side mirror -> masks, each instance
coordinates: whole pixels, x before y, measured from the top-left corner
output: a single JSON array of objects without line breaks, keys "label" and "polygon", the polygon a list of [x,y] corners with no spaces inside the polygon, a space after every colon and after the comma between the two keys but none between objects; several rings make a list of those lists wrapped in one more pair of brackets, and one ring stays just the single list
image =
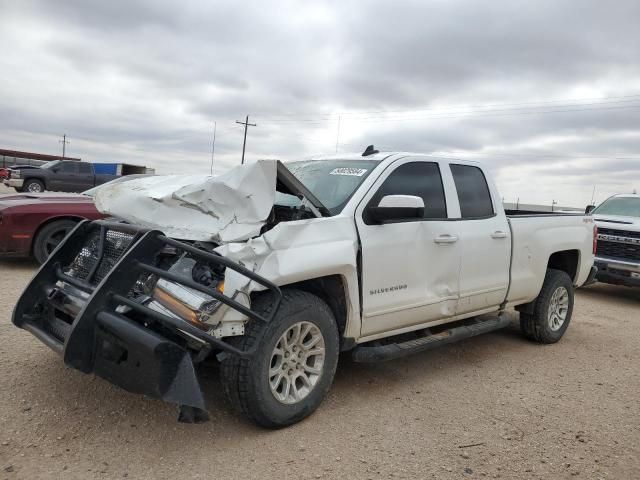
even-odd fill
[{"label": "side mirror", "polygon": [[420,197],[408,195],[387,195],[381,199],[377,207],[368,207],[369,217],[376,223],[380,224],[387,223],[391,221],[403,220],[421,218],[424,216],[424,209],[425,207],[423,199]]},{"label": "side mirror", "polygon": [[590,213],[595,209],[595,205],[587,205],[585,209],[585,214],[589,214]]}]

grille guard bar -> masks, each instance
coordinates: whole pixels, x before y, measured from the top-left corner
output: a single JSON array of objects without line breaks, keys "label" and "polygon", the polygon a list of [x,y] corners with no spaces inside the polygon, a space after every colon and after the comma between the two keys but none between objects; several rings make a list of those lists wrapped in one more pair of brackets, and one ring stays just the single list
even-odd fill
[{"label": "grille guard bar", "polygon": [[[82,344],[90,343],[92,327],[99,312],[105,311],[118,315],[115,311],[119,305],[125,305],[171,328],[183,330],[214,347],[231,354],[246,357],[252,354],[255,347],[247,350],[241,350],[181,320],[165,315],[133,301],[125,297],[142,273],[147,272],[196,290],[212,297],[256,321],[270,322],[275,314],[282,299],[280,288],[268,280],[241,265],[222,256],[203,251],[185,243],[164,236],[161,232],[121,223],[100,220],[92,222],[84,221],[78,224],[41,267],[21,296],[14,310],[12,322],[23,329],[26,323],[37,324],[35,315],[28,311],[43,300],[59,279],[66,282],[90,295],[84,307],[74,320],[64,346],[65,361],[84,372],[90,360],[81,350],[87,350]],[[229,297],[201,284],[153,266],[154,256],[167,245],[184,251],[200,260],[222,265],[237,272],[264,287],[274,295],[274,305],[267,316],[263,316]],[[132,234],[134,238],[129,248],[105,277],[96,285],[90,284],[104,253],[104,241],[107,229]],[[101,231],[98,260],[86,280],[71,277],[62,272],[63,266],[71,263],[82,247],[91,229],[99,227]]]},{"label": "grille guard bar", "polygon": [[[142,274],[149,273],[206,294],[255,321],[270,322],[278,309],[283,296],[278,286],[243,266],[219,255],[200,250],[190,245],[167,237],[160,232],[121,223],[99,220],[80,222],[58,246],[37,272],[19,299],[13,311],[12,321],[17,327],[25,329],[62,356],[66,364],[85,373],[95,373],[129,391],[150,395],[180,405],[182,409],[181,418],[194,416],[194,412],[204,412],[205,406],[193,365],[193,353],[155,331],[119,312],[118,307],[123,305],[144,316],[151,323],[155,322],[183,337],[183,332],[203,342],[208,350],[216,349],[229,354],[245,358],[253,354],[259,342],[247,350],[240,349],[180,319],[168,316],[136,302],[127,296]],[[198,260],[220,265],[235,271],[262,286],[272,293],[275,302],[267,315],[263,315],[212,288],[154,266],[156,255],[168,247],[184,251]],[[68,318],[59,318],[60,307],[54,300],[57,281],[64,281],[88,295],[87,301],[70,323]],[[84,279],[70,276],[62,270],[72,263],[85,246],[88,238],[99,229],[97,260]],[[110,270],[101,279],[97,278],[105,251],[107,230],[133,236],[128,247]],[[119,342],[127,349],[132,349],[127,355],[142,358],[134,367],[141,367],[139,371],[117,358],[108,365],[103,359],[114,353],[104,346],[113,340],[114,345]]]}]

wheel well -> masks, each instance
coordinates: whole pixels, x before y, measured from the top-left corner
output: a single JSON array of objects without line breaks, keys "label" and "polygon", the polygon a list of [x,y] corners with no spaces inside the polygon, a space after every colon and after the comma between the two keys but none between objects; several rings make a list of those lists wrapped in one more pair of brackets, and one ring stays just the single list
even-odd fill
[{"label": "wheel well", "polygon": [[[579,259],[579,250],[567,250],[553,253],[550,257],[547,265],[547,269],[553,269],[562,271],[568,274],[573,283],[576,278]],[[516,310],[521,313],[533,314],[537,298],[526,304],[522,304],[515,307]]]},{"label": "wheel well", "polygon": [[555,252],[550,256],[547,267],[550,268],[563,271],[568,274],[572,281],[575,281],[576,277],[579,259],[579,250],[567,250],[565,251]]},{"label": "wheel well", "polygon": [[34,233],[32,237],[31,245],[30,250],[33,255],[33,249],[35,244],[35,240],[43,228],[52,223],[56,221],[65,220],[70,220],[78,222],[85,220],[84,217],[69,215],[64,215],[66,216],[61,216],[50,218],[38,225],[37,229]]},{"label": "wheel well", "polygon": [[34,180],[37,181],[46,186],[44,179],[42,179],[34,177],[27,177],[23,179],[23,185],[30,181]]},{"label": "wheel well", "polygon": [[317,296],[327,303],[333,314],[337,323],[341,339],[343,338],[348,314],[346,287],[343,277],[339,275],[331,275],[294,283],[283,286],[283,288],[294,288],[308,292]]}]

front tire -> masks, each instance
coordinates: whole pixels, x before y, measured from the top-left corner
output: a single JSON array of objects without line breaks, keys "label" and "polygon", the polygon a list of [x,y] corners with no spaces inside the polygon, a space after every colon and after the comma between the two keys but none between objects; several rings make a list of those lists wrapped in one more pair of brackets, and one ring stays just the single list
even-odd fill
[{"label": "front tire", "polygon": [[[229,401],[256,424],[268,428],[281,428],[302,420],[314,412],[327,394],[335,374],[339,353],[339,336],[336,321],[327,304],[315,295],[302,291],[292,289],[283,291],[283,298],[279,308],[271,322],[266,323],[251,321],[247,324],[244,335],[235,339],[234,346],[244,350],[256,346],[255,353],[249,358],[243,359],[233,356],[223,360],[220,371],[224,391]],[[265,315],[271,310],[273,298],[268,294],[256,298],[251,308]]]},{"label": "front tire", "polygon": [[45,225],[37,234],[34,241],[33,254],[39,264],[43,264],[57,246],[76,225],[78,222],[71,220],[57,220]]},{"label": "front tire", "polygon": [[568,327],[571,319],[574,302],[574,291],[572,281],[566,272],[548,268],[541,291],[535,302],[532,314],[520,313],[520,321],[521,329],[525,336],[531,340],[541,343],[548,344],[555,343],[561,339]]},{"label": "front tire", "polygon": [[29,193],[41,193],[45,191],[45,185],[40,181],[35,179],[25,180],[22,190]]}]

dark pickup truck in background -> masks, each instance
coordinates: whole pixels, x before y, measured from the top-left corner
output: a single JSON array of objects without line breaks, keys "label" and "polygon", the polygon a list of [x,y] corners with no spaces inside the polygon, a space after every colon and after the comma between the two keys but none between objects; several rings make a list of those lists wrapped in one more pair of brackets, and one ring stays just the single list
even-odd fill
[{"label": "dark pickup truck in background", "polygon": [[146,167],[126,164],[104,163],[91,163],[72,160],[57,160],[46,163],[39,168],[24,170],[10,170],[10,177],[4,181],[5,185],[15,188],[19,192],[39,193],[45,191],[70,192],[81,192],[110,181],[122,175],[151,173]]}]

